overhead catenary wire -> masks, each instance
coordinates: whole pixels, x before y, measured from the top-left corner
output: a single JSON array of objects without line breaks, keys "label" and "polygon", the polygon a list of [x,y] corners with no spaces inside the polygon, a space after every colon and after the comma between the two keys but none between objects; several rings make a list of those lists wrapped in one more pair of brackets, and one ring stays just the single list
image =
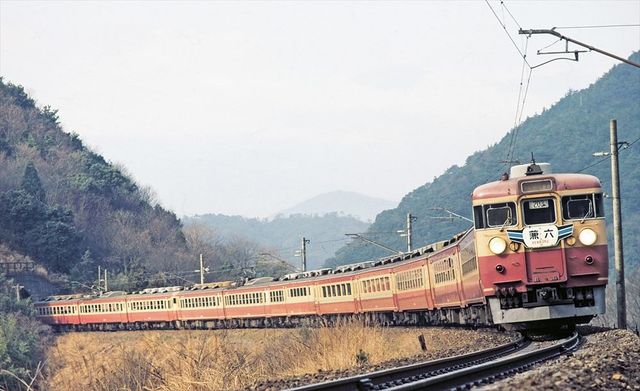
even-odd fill
[{"label": "overhead catenary wire", "polygon": [[[500,24],[510,40],[520,55],[524,60],[529,67],[531,66],[526,59],[526,57],[518,46],[513,38],[509,33],[506,27],[506,26],[500,19],[493,8],[490,4],[488,0],[485,0],[486,3],[495,17],[499,24]],[[502,2],[502,3],[504,7],[504,2]],[[511,16],[510,12],[509,13]]]},{"label": "overhead catenary wire", "polygon": [[[518,136],[524,111],[532,74],[533,68],[527,59],[528,43],[528,36],[525,42],[523,51],[521,50],[507,29],[506,25],[497,15],[494,9],[491,5],[488,0],[484,0],[494,15],[523,60],[521,71],[516,108],[514,116],[514,124],[505,161],[498,171],[502,171],[509,164],[513,161],[515,154]],[[503,0],[500,3],[502,7],[507,13],[516,25],[521,29],[520,25],[515,17],[508,8]],[[526,86],[524,85],[525,73],[528,67],[528,75],[526,79]]]},{"label": "overhead catenary wire", "polygon": [[533,69],[529,67],[529,72],[524,93],[523,99],[518,120],[518,124],[514,130],[513,143],[508,161],[512,161],[516,153],[517,140],[519,131],[522,124],[522,118],[526,101],[528,94]]}]

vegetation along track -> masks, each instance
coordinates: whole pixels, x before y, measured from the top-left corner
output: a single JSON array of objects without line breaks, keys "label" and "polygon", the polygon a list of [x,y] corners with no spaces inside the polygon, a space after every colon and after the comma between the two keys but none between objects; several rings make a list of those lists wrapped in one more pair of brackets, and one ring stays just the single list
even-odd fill
[{"label": "vegetation along track", "polygon": [[490,383],[514,374],[518,372],[522,372],[539,363],[577,349],[580,343],[580,337],[575,331],[571,336],[550,344],[546,342],[533,342],[524,338],[498,347],[463,355],[399,367],[327,382],[309,385],[292,389],[296,391],[327,390],[391,390],[450,389],[463,389]]}]

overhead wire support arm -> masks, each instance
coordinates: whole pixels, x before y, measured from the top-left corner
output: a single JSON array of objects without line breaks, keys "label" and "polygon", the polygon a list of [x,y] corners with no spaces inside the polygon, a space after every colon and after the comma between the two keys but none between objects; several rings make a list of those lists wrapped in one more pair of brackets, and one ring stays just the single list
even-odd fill
[{"label": "overhead wire support arm", "polygon": [[432,210],[442,211],[445,212],[449,214],[449,216],[430,216],[430,218],[435,219],[444,219],[453,221],[454,217],[457,218],[468,221],[469,222],[474,223],[474,221],[473,220],[461,215],[449,210],[445,208],[438,207],[430,208]]},{"label": "overhead wire support arm", "polygon": [[396,254],[403,254],[403,252],[401,251],[396,250],[381,244],[367,238],[359,234],[345,234],[346,236],[360,239],[366,242],[374,245]]},{"label": "overhead wire support arm", "polygon": [[[548,29],[523,29],[519,29],[519,34],[528,36],[540,34],[547,34],[555,36],[561,39],[575,44],[615,59],[633,66],[640,68],[640,64],[621,57],[590,45],[576,40],[561,34],[554,29],[556,28]],[[576,60],[579,52],[575,50]]]}]

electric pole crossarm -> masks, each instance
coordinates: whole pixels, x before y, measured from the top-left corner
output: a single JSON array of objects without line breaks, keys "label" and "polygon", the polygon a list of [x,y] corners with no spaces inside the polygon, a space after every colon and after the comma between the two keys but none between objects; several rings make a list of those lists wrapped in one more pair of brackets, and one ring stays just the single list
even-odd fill
[{"label": "electric pole crossarm", "polygon": [[376,242],[372,240],[366,238],[359,234],[345,234],[346,236],[358,238],[366,242],[374,245],[396,254],[403,254],[403,252],[399,251],[396,250]]},{"label": "electric pole crossarm", "polygon": [[588,49],[610,57],[633,66],[640,68],[640,64],[618,56],[587,44],[563,35],[553,29],[520,29],[519,34],[529,35],[544,34],[548,34],[553,35],[559,38],[583,47]]},{"label": "electric pole crossarm", "polygon": [[433,207],[435,208],[430,208],[431,210],[435,210],[447,212],[450,215],[447,217],[429,217],[431,218],[438,219],[442,219],[453,220],[454,217],[473,223],[475,222],[473,220],[461,215],[449,210],[445,208],[437,207]]}]

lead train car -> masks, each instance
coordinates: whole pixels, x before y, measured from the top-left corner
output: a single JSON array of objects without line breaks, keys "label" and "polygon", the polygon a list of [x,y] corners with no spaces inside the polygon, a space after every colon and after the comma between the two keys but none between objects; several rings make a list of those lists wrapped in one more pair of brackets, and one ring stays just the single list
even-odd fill
[{"label": "lead train car", "polygon": [[605,313],[605,288],[608,281],[608,254],[602,190],[599,180],[595,176],[580,174],[552,174],[550,164],[539,164],[512,167],[510,176],[500,181],[480,186],[473,191],[473,204],[477,255],[484,295],[487,299],[494,324],[549,327],[553,324],[576,324],[589,322],[595,315]]},{"label": "lead train car", "polygon": [[260,278],[238,287],[228,284],[207,284],[189,289],[178,287],[149,289],[133,294],[113,292],[97,297],[57,296],[35,304],[39,319],[59,329],[94,330],[169,328],[282,327],[335,321],[339,317],[358,315],[383,324],[452,324],[497,325],[518,329],[584,323],[605,310],[604,292],[608,277],[607,247],[601,185],[594,176],[575,174],[551,174],[548,164],[512,167],[510,177],[475,188],[473,195],[474,228],[441,242],[404,254],[327,270],[290,275],[280,280]]}]

